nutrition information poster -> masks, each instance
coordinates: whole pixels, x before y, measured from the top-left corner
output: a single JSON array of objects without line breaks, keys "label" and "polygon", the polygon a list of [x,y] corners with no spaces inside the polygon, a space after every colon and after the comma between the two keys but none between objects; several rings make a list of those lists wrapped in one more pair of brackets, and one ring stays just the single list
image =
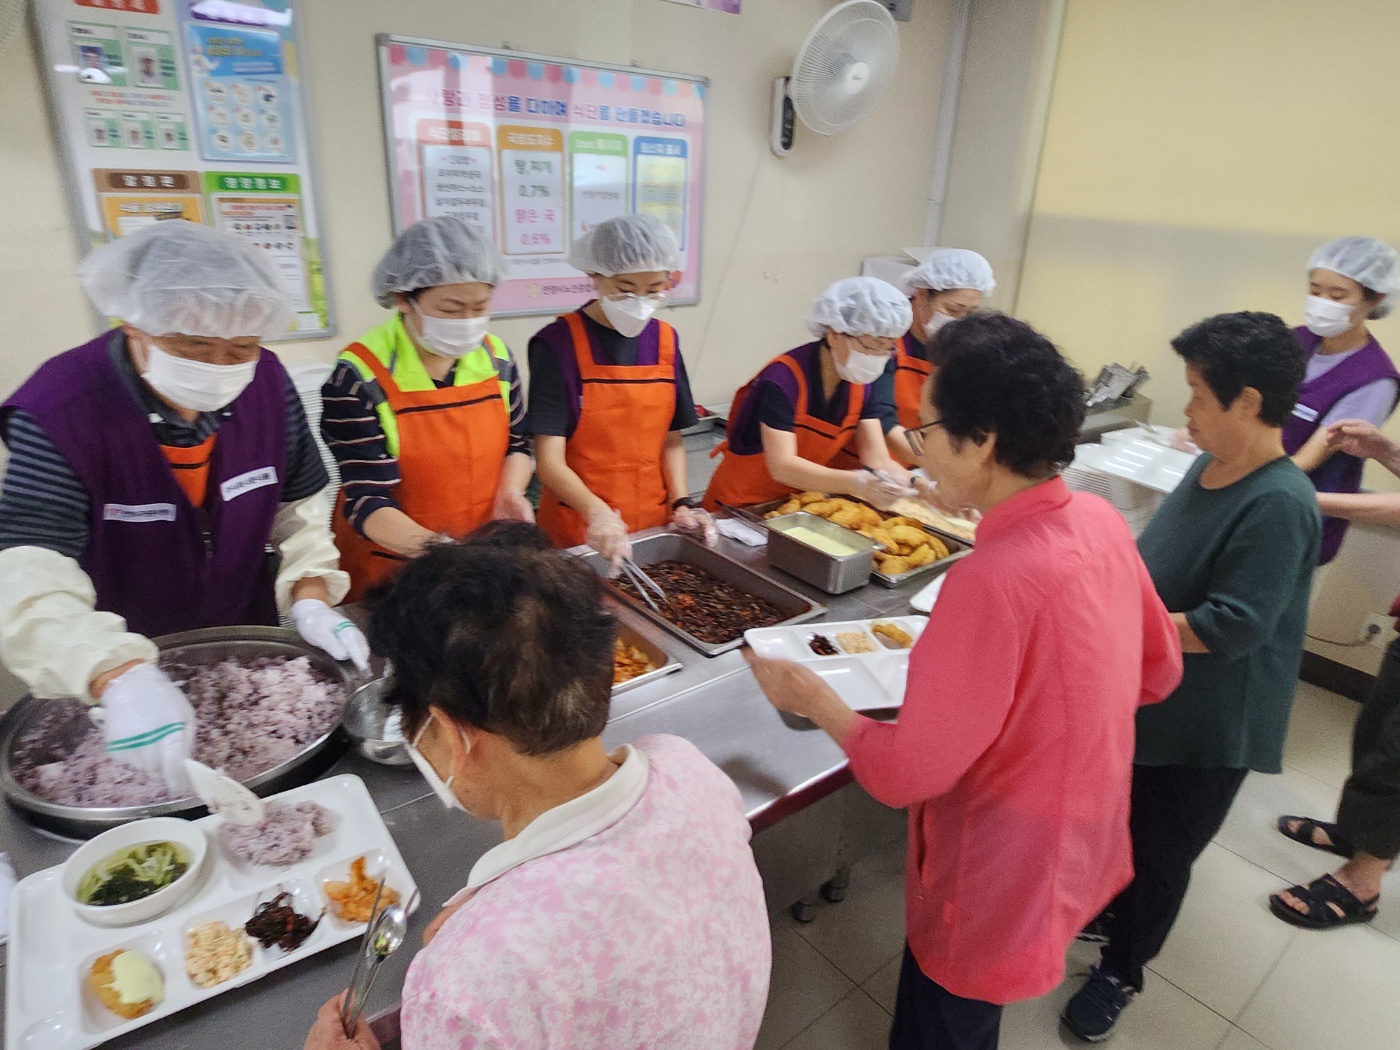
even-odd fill
[{"label": "nutrition information poster", "polygon": [[499,315],[549,314],[572,310],[593,296],[592,282],[564,260],[571,244],[600,222],[627,213],[653,214],[672,229],[682,250],[681,280],[669,299],[673,305],[699,302],[705,150],[706,78],[380,34],[377,39],[392,212],[396,231],[427,216],[457,214],[492,239],[507,260],[507,277],[493,295],[493,312]]},{"label": "nutrition information poster", "polygon": [[159,220],[187,219],[232,232],[267,254],[280,270],[294,296],[296,312],[285,339],[334,335],[334,322],[326,287],[314,175],[299,62],[297,0],[35,0],[35,19],[46,82],[83,252]]}]

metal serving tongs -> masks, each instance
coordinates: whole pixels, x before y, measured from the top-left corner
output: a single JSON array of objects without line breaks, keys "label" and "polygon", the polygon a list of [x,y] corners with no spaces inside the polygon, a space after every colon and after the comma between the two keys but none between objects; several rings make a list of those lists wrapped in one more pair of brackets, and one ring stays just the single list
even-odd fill
[{"label": "metal serving tongs", "polygon": [[379,912],[378,907],[387,876],[387,870],[381,878],[364,937],[357,955],[356,967],[342,1005],[341,1016],[342,1029],[347,1039],[352,1038],[381,965],[399,949],[405,939],[409,915],[419,897],[416,887],[406,904],[389,905]]},{"label": "metal serving tongs", "polygon": [[656,601],[657,597],[670,609],[674,611],[675,607],[674,603],[665,590],[648,575],[629,557],[622,560],[622,571],[636,587],[641,596],[653,610],[659,614],[663,611]]}]

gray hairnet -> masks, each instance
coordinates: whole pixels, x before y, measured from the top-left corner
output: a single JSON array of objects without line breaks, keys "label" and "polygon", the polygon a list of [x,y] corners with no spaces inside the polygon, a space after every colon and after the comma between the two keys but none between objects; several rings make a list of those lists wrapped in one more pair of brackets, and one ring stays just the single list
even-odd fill
[{"label": "gray hairnet", "polygon": [[1373,237],[1349,236],[1324,244],[1313,252],[1307,267],[1309,273],[1318,268],[1330,270],[1350,279],[1383,297],[1371,313],[1371,318],[1383,318],[1391,312],[1397,292],[1400,292],[1400,260],[1395,249]]},{"label": "gray hairnet", "polygon": [[568,263],[585,273],[607,276],[656,271],[670,272],[680,268],[678,244],[670,228],[653,216],[645,214],[619,216],[600,223],[573,244],[568,256]]},{"label": "gray hairnet", "polygon": [[162,220],[95,249],[80,263],[76,274],[96,309],[154,335],[182,334],[224,338],[278,335],[288,331],[293,313],[291,297],[275,264],[269,257],[238,236],[185,220]]},{"label": "gray hairnet", "polygon": [[912,310],[907,296],[897,288],[885,281],[872,277],[861,276],[843,279],[832,284],[813,302],[806,319],[807,327],[814,336],[821,337],[829,330],[851,335],[869,335],[894,338],[904,335],[912,325]]},{"label": "gray hairnet", "polygon": [[427,288],[458,283],[483,283],[495,286],[504,278],[505,262],[492,242],[461,218],[453,216],[435,216],[417,222],[402,231],[375,267],[371,280],[371,290],[381,306],[391,306],[395,292],[406,294]]},{"label": "gray hairnet", "polygon": [[943,248],[937,250],[926,260],[905,275],[904,282],[908,294],[919,288],[941,291],[965,288],[973,289],[990,296],[996,285],[992,268],[987,260],[975,251],[955,248]]}]

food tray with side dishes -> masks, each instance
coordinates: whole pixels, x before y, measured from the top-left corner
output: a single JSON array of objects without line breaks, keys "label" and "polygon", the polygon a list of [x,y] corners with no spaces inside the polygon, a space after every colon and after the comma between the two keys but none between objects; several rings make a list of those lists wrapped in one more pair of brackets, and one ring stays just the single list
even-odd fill
[{"label": "food tray with side dishes", "polygon": [[929,621],[924,616],[898,616],[842,622],[830,622],[746,631],[745,640],[755,653],[768,658],[791,660],[809,666],[855,711],[895,709],[903,705],[910,652]]},{"label": "food tray with side dishes", "polygon": [[[417,886],[361,779],[343,774],[284,792],[270,800],[283,804],[315,802],[330,813],[332,826],[302,861],[283,867],[251,864],[229,852],[216,828],[223,818],[211,815],[192,823],[209,840],[205,860],[196,875],[201,884],[183,904],[149,921],[125,927],[101,927],[82,920],[62,886],[63,864],[23,878],[14,891],[11,942],[6,969],[6,1050],[86,1050],[186,1009],[363,934],[365,923],[342,920],[331,905],[324,883],[348,880],[352,862],[364,856],[366,875],[383,880],[407,904]],[[309,937],[289,952],[248,938],[251,960],[243,969],[211,987],[201,987],[185,972],[191,930],[205,922],[220,921],[239,933],[258,905],[285,891],[292,896],[291,908],[314,921],[324,906],[326,913]],[[89,972],[99,958],[124,949],[138,951],[152,962],[164,981],[164,1000],[139,1017],[127,1020],[107,1008],[88,983]]]}]

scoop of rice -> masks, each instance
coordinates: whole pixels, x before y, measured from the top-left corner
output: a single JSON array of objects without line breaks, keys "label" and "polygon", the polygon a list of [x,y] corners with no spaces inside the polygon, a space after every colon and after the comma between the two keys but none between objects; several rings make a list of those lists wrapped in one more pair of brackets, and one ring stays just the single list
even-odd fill
[{"label": "scoop of rice", "polygon": [[239,825],[226,821],[220,823],[219,834],[226,847],[237,856],[251,864],[273,866],[286,866],[304,859],[313,851],[317,837],[327,834],[331,829],[331,815],[325,808],[314,802],[304,802],[290,805],[274,802],[267,805],[264,819],[256,825]]}]

